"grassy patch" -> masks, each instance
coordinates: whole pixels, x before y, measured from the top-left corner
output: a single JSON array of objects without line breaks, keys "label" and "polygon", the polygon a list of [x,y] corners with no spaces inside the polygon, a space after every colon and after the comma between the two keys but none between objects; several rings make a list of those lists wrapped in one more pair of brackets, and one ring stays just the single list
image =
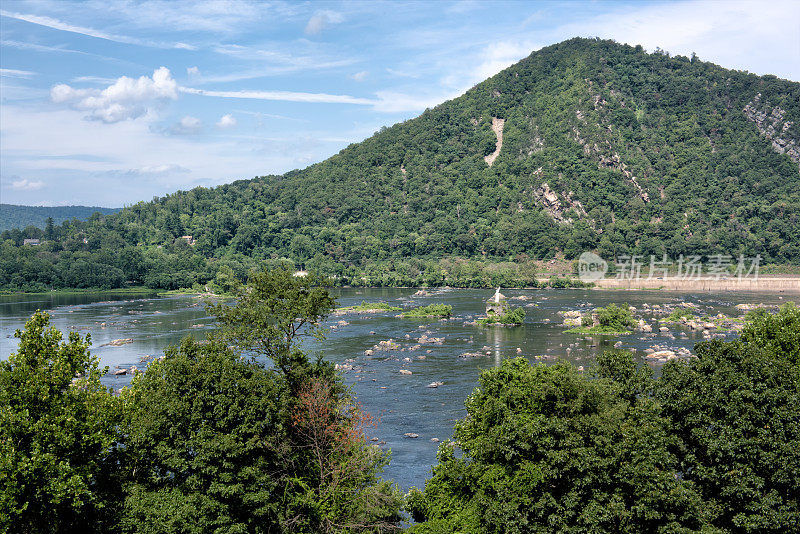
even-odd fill
[{"label": "grassy patch", "polygon": [[359,305],[349,306],[335,309],[336,312],[378,312],[401,311],[403,308],[382,302],[367,303],[365,300]]},{"label": "grassy patch", "polygon": [[437,304],[433,304],[428,306],[418,307],[402,313],[402,317],[407,318],[422,317],[420,318],[431,317],[450,317],[452,314],[452,305]]},{"label": "grassy patch", "polygon": [[111,294],[125,296],[154,296],[158,294],[158,290],[140,286],[110,289],[86,288],[56,289],[45,291],[28,292],[26,291],[10,291],[6,290],[0,291],[0,295],[68,295],[91,294]]},{"label": "grassy patch", "polygon": [[660,322],[667,323],[676,323],[681,322],[682,318],[684,318],[688,321],[689,320],[694,320],[696,317],[692,312],[686,309],[676,309],[666,317],[661,319]]}]

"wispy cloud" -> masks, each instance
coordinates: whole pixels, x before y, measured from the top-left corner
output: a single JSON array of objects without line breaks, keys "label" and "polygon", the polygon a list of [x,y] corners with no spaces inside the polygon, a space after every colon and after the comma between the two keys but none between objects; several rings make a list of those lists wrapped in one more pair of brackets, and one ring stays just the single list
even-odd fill
[{"label": "wispy cloud", "polygon": [[293,117],[283,115],[249,111],[250,110],[235,109],[234,112],[252,116],[257,119],[257,124],[259,127],[264,125],[264,119],[272,119],[283,120],[306,123],[311,122],[307,119],[304,119]]},{"label": "wispy cloud", "polygon": [[391,75],[397,77],[414,78],[418,78],[421,76],[417,73],[398,69],[386,68],[386,72]]},{"label": "wispy cloud", "polygon": [[62,46],[50,46],[33,43],[22,42],[14,40],[1,40],[0,46],[14,48],[20,50],[27,50],[39,52],[46,54],[58,53],[79,55],[96,58],[105,61],[110,61],[118,63],[124,63],[131,64],[130,62],[123,60],[98,54],[72,49]]},{"label": "wispy cloud", "polygon": [[0,68],[0,76],[5,77],[29,79],[37,74],[37,73],[31,71],[21,70],[14,69]]},{"label": "wispy cloud", "polygon": [[169,133],[175,135],[197,135],[203,130],[203,123],[199,118],[187,115],[187,116],[182,117],[180,121],[171,126],[168,130]]},{"label": "wispy cloud", "polygon": [[169,48],[194,50],[196,47],[183,43],[166,43],[139,39],[131,37],[113,34],[92,28],[75,25],[50,17],[37,15],[12,12],[4,10],[0,10],[0,16],[22,21],[53,29],[121,43],[160,48]]},{"label": "wispy cloud", "polygon": [[180,91],[184,93],[206,96],[224,98],[250,99],[263,100],[296,102],[317,103],[330,103],[364,105],[373,105],[377,103],[375,100],[347,95],[338,95],[322,93],[291,92],[289,91],[260,91],[252,90],[230,91],[218,91],[184,87],[180,87]]},{"label": "wispy cloud", "polygon": [[114,78],[98,76],[81,76],[75,77],[70,80],[73,83],[92,83],[109,85],[115,83],[116,79]]},{"label": "wispy cloud", "polygon": [[177,164],[160,164],[133,168],[123,171],[106,171],[109,173],[116,173],[129,175],[148,176],[153,176],[173,174],[179,173],[180,174],[190,173],[192,170]]},{"label": "wispy cloud", "polygon": [[376,92],[377,99],[373,101],[373,109],[378,112],[383,113],[398,113],[420,111],[434,107],[448,100],[456,97],[463,93],[463,91],[444,90],[440,92],[425,94],[400,92],[387,90]]},{"label": "wispy cloud", "polygon": [[305,53],[284,52],[285,45],[281,46],[275,45],[247,46],[232,44],[214,46],[213,50],[217,53],[244,61],[250,61],[257,62],[257,67],[230,73],[207,75],[201,75],[198,71],[198,82],[203,83],[226,82],[257,78],[273,75],[292,73],[303,70],[316,70],[329,69],[353,65],[357,60],[347,57],[331,57],[302,39],[300,43],[293,43],[293,48],[306,48]]},{"label": "wispy cloud", "polygon": [[329,26],[333,24],[337,24],[343,22],[344,18],[342,14],[331,10],[322,10],[314,14],[309,20],[304,31],[306,35],[316,35],[320,33]]},{"label": "wispy cloud", "polygon": [[233,34],[251,26],[264,26],[272,19],[278,19],[293,11],[292,6],[286,6],[279,3],[254,2],[249,0],[171,0],[167,2],[160,0],[149,0],[115,3],[109,6],[106,0],[96,2],[100,10],[104,8],[120,17],[134,27],[152,30],[162,30],[168,27],[169,31],[208,32],[219,34]]}]

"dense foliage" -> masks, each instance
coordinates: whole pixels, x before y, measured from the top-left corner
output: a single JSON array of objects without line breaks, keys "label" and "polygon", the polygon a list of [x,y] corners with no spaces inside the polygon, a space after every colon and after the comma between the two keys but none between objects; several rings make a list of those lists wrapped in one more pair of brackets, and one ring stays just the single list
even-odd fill
[{"label": "dense foliage", "polygon": [[118,398],[100,386],[97,359],[88,353],[88,341],[71,332],[69,342],[59,344],[61,333],[48,326],[48,315],[37,313],[20,333],[20,350],[0,366],[0,532],[245,533],[383,533],[397,530],[402,497],[395,487],[378,476],[389,454],[367,443],[365,435],[373,421],[354,401],[329,362],[311,361],[297,347],[298,336],[306,335],[335,306],[332,297],[312,281],[283,272],[256,273],[251,284],[241,288],[237,304],[216,309],[221,331],[200,343],[189,337],[147,367]]},{"label": "dense foliage", "polygon": [[[625,254],[664,255],[760,254],[765,262],[800,264],[798,164],[759,131],[771,128],[793,143],[800,139],[800,83],[721,68],[699,60],[594,39],[573,39],[540,50],[456,98],[423,113],[420,117],[392,126],[322,162],[302,170],[168,195],[86,223],[68,222],[50,232],[43,247],[21,247],[23,237],[40,237],[33,229],[3,233],[0,254],[0,288],[19,289],[131,283],[169,289],[213,282],[220,273],[235,273],[241,280],[255,263],[285,261],[353,285],[453,285],[480,287],[533,284],[530,259],[552,258],[559,253],[570,259],[591,248],[608,259]],[[504,118],[503,147],[491,166],[482,159],[496,148],[492,118]],[[751,118],[761,113],[769,119],[758,127],[743,111],[749,104]]]},{"label": "dense foliage", "polygon": [[66,532],[101,529],[113,509],[112,475],[115,470],[112,447],[118,438],[116,427],[119,421],[119,401],[100,385],[99,377],[106,371],[98,367],[98,358],[89,354],[90,337],[83,338],[71,331],[67,341],[62,341],[62,333],[50,326],[48,313],[36,312],[16,336],[20,340],[18,351],[0,363],[0,532]]},{"label": "dense foliage", "polygon": [[766,348],[771,351],[782,355],[791,362],[800,366],[800,310],[795,303],[789,302],[781,307],[778,314],[769,314],[762,308],[756,310],[754,314],[749,315],[749,322],[745,326],[741,335],[742,340]]},{"label": "dense foliage", "polygon": [[[410,507],[416,520],[424,522],[411,530],[418,533],[639,532],[669,532],[698,529],[703,523],[701,501],[692,484],[675,477],[679,461],[671,451],[675,443],[653,400],[627,402],[619,398],[610,382],[585,378],[569,364],[531,366],[525,359],[507,360],[501,367],[484,372],[477,390],[466,402],[468,417],[457,424],[453,443],[440,447],[439,461],[423,492],[411,492]],[[464,453],[456,455],[455,445]]]},{"label": "dense foliage", "polygon": [[796,360],[798,320],[794,306],[786,306],[774,317],[755,321],[746,327],[752,334],[730,342],[714,341],[697,344],[695,360],[668,362],[657,380],[647,366],[638,366],[627,353],[607,353],[599,358],[594,378],[583,375],[569,364],[531,365],[524,359],[510,360],[482,374],[479,386],[466,402],[468,416],[456,425],[454,441],[440,447],[438,464],[423,491],[413,489],[407,501],[417,523],[411,530],[419,533],[550,532],[791,532],[800,529],[800,385]]},{"label": "dense foliage", "polygon": [[126,494],[122,526],[124,532],[174,533],[183,532],[268,532],[281,522],[284,486],[284,460],[291,457],[288,438],[287,389],[276,376],[265,372],[259,364],[241,361],[223,346],[212,344],[200,345],[188,338],[181,345],[167,350],[165,360],[152,363],[144,374],[135,378],[131,389],[123,396],[125,400]]},{"label": "dense foliage", "polygon": [[81,206],[55,206],[51,207],[41,206],[25,206],[9,204],[0,204],[0,231],[26,228],[27,233],[33,234],[28,236],[32,238],[40,237],[34,228],[44,230],[52,225],[59,224],[72,219],[86,220],[96,213],[103,215],[118,212],[122,208],[112,208]]},{"label": "dense foliage", "polygon": [[636,325],[636,321],[633,317],[631,310],[627,303],[620,305],[613,303],[605,307],[597,308],[592,314],[588,314],[581,317],[581,326],[567,330],[565,332],[582,334],[586,333],[591,334],[629,334]]},{"label": "dense foliage", "polygon": [[416,317],[442,317],[446,318],[452,316],[452,306],[444,304],[430,304],[432,305],[417,307],[405,312],[401,316],[409,318]]}]

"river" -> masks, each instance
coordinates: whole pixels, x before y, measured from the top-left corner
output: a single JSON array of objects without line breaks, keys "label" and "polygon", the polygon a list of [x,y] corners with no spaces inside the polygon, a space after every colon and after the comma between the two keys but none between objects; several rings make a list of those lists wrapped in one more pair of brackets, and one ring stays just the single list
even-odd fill
[{"label": "river", "polygon": [[[453,289],[431,290],[428,296],[414,297],[414,289],[336,289],[335,294],[341,306],[380,301],[404,307],[442,303],[453,305],[453,317],[449,320],[396,318],[396,312],[377,314],[348,314],[329,318],[327,340],[309,344],[308,351],[321,351],[326,359],[347,367],[343,374],[363,407],[379,421],[368,434],[379,446],[392,450],[391,462],[383,475],[399,484],[405,492],[411,486],[422,487],[436,458],[437,440],[444,441],[451,436],[454,422],[465,415],[463,403],[468,394],[477,386],[480,371],[498,365],[501,359],[521,355],[532,361],[548,363],[563,359],[588,368],[599,351],[608,350],[617,340],[644,362],[644,350],[656,346],[672,349],[692,348],[703,336],[684,327],[670,327],[670,333],[659,333],[658,313],[646,311],[644,305],[673,307],[684,301],[697,305],[696,314],[740,316],[745,313],[734,306],[741,304],[779,305],[793,297],[772,293],[690,293],[631,290],[503,290],[513,305],[526,307],[525,325],[513,328],[472,326],[465,324],[484,312],[484,303],[494,291]],[[89,293],[68,295],[20,295],[0,296],[0,355],[4,360],[18,346],[13,334],[37,308],[51,312],[53,325],[63,331],[74,330],[92,335],[93,351],[108,368],[146,367],[141,358],[161,355],[166,345],[178,343],[186,334],[201,338],[215,326],[199,298],[189,296],[132,298],[110,293]],[[587,310],[612,303],[628,303],[653,326],[654,334],[639,333],[615,338],[588,337],[565,333],[559,310]],[[376,351],[369,357],[364,351],[389,338],[401,345],[398,350]],[[130,382],[130,375],[104,377],[104,383],[117,390]],[[133,342],[119,346],[105,345],[119,338],[132,338]],[[443,338],[441,343],[418,343],[423,333],[429,338]],[[427,387],[434,382],[443,382],[438,388]],[[417,434],[416,438],[405,437],[407,433]]]}]

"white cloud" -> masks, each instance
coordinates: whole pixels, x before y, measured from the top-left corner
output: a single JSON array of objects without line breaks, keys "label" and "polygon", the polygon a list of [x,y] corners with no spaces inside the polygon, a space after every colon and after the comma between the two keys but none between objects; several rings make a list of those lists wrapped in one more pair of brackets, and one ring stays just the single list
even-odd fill
[{"label": "white cloud", "polygon": [[322,32],[327,27],[332,24],[341,23],[344,19],[340,13],[329,10],[323,10],[316,13],[310,18],[305,28],[304,33],[307,35],[316,35]]},{"label": "white cloud", "polygon": [[95,2],[99,9],[104,9],[122,17],[126,24],[141,28],[160,30],[167,28],[172,32],[181,31],[197,32],[202,31],[227,34],[237,32],[248,26],[258,24],[272,13],[277,19],[281,8],[262,2],[254,2],[247,0],[176,1],[148,0],[133,2],[120,2],[110,3],[106,0]]},{"label": "white cloud", "polygon": [[409,72],[402,70],[394,69],[390,68],[386,68],[387,73],[393,76],[407,78],[418,78],[421,76],[415,72]]},{"label": "white cloud", "polygon": [[216,124],[217,127],[221,129],[231,128],[237,125],[237,121],[231,114],[227,114],[222,116]]},{"label": "white cloud", "polygon": [[220,91],[206,90],[184,87],[180,87],[180,91],[190,94],[215,97],[280,101],[315,103],[331,103],[365,105],[373,105],[377,102],[374,100],[346,95],[337,95],[322,93],[314,93],[279,91],[250,91],[246,90],[238,91]]},{"label": "white cloud", "polygon": [[376,94],[378,98],[373,102],[373,109],[378,112],[385,113],[398,113],[414,111],[422,111],[428,108],[432,108],[448,100],[456,97],[463,93],[463,91],[458,91],[446,90],[442,92],[433,94],[409,94],[393,91],[378,91]]},{"label": "white cloud", "polygon": [[128,61],[92,53],[67,48],[63,46],[47,46],[38,44],[22,42],[13,40],[1,40],[0,45],[13,48],[20,50],[27,50],[39,52],[49,55],[53,53],[75,54],[83,56],[96,58],[102,60],[111,62],[133,64]]},{"label": "white cloud", "polygon": [[196,66],[192,66],[194,67],[188,67],[187,70],[187,74],[190,79],[195,78],[200,76],[200,69]]},{"label": "white cloud", "polygon": [[73,83],[92,83],[108,85],[115,83],[116,79],[107,77],[97,76],[87,75],[89,76],[81,76],[75,77],[70,80]]},{"label": "white cloud", "polygon": [[351,78],[356,81],[359,82],[363,81],[368,75],[368,71],[361,71],[355,73],[351,75]]},{"label": "white cloud", "polygon": [[174,164],[163,164],[159,165],[153,165],[140,167],[127,170],[124,174],[135,175],[162,175],[180,173],[190,173],[191,170],[180,165]]},{"label": "white cloud", "polygon": [[170,133],[177,135],[194,135],[199,133],[202,129],[202,121],[198,118],[189,115],[182,117],[180,121],[172,126],[169,130]]},{"label": "white cloud", "polygon": [[356,62],[353,58],[327,55],[318,44],[302,39],[291,43],[287,53],[285,43],[267,43],[255,46],[246,46],[235,44],[226,44],[214,46],[213,50],[217,53],[244,61],[253,61],[258,63],[256,67],[233,73],[202,76],[199,81],[204,83],[215,82],[225,82],[256,78],[272,75],[290,73],[305,70],[317,70],[335,68],[351,65]]},{"label": "white cloud", "polygon": [[40,181],[31,181],[27,179],[21,179],[12,181],[11,186],[12,189],[22,191],[29,191],[41,189],[44,185],[44,182]]},{"label": "white cloud", "polygon": [[526,40],[516,42],[512,41],[499,41],[491,43],[481,53],[482,59],[478,66],[473,70],[472,74],[474,79],[473,83],[481,81],[494,75],[505,69],[529,55],[534,51],[539,49],[542,45]]},{"label": "white cloud", "polygon": [[31,14],[25,14],[0,10],[0,16],[2,16],[58,30],[121,43],[161,48],[173,48],[194,50],[196,48],[185,43],[164,43],[138,39],[120,35],[113,34],[87,27],[75,25],[50,17]]},{"label": "white cloud", "polygon": [[94,89],[77,89],[65,84],[58,84],[51,89],[51,100],[56,103],[65,103],[78,110],[90,112],[88,118],[108,123],[113,123],[138,117],[146,113],[149,105],[157,102],[178,99],[178,86],[167,67],[160,67],[154,71],[152,77],[142,76],[136,79],[125,76],[119,78],[113,84],[102,90]]},{"label": "white cloud", "polygon": [[8,77],[28,79],[37,74],[37,73],[30,71],[20,70],[14,69],[0,68],[0,76],[4,77]]}]

